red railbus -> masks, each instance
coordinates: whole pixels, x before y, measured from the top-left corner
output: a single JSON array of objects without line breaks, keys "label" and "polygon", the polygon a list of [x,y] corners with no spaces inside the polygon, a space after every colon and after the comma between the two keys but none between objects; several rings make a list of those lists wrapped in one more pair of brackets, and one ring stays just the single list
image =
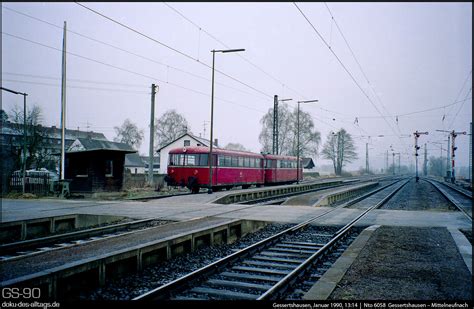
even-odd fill
[{"label": "red railbus", "polygon": [[[264,183],[263,155],[250,152],[237,151],[213,148],[212,177],[212,188],[215,192],[224,188],[229,189],[235,186],[241,186],[246,189],[252,185],[262,186]],[[198,192],[200,188],[209,188],[209,147],[198,146],[172,149],[169,153],[169,158],[168,173],[166,180],[169,185],[175,185],[186,186],[193,192]]]},{"label": "red railbus", "polygon": [[[265,185],[281,184],[288,183],[292,183],[297,181],[298,174],[297,169],[297,157],[267,154],[264,155],[265,159]],[[302,166],[300,161],[299,180],[302,180]]]}]

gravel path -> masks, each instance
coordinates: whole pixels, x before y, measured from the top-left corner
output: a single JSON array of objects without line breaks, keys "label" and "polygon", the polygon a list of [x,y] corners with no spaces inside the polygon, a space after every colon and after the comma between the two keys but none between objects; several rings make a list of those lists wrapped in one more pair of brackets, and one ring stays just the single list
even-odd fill
[{"label": "gravel path", "polygon": [[389,227],[385,226],[376,230],[368,242],[331,295],[329,299],[338,300],[472,300],[472,278],[449,232],[444,228]]},{"label": "gravel path", "polygon": [[411,180],[408,184],[403,187],[398,193],[383,206],[380,208],[387,210],[419,210],[442,211],[447,211],[455,209],[441,194],[434,186],[424,181],[419,181],[417,184],[415,180]]}]

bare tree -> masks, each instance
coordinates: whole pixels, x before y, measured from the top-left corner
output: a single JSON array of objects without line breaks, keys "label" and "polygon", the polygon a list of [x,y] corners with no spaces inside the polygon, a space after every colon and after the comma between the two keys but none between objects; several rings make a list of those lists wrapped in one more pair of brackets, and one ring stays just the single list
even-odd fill
[{"label": "bare tree", "polygon": [[155,149],[161,148],[170,142],[189,131],[189,126],[187,120],[180,114],[176,110],[172,109],[167,111],[157,120],[155,120],[155,138],[157,142],[157,146]]},{"label": "bare tree", "polygon": [[444,176],[446,167],[445,161],[446,160],[440,157],[435,157],[433,156],[429,158],[429,173],[430,175],[439,176]]},{"label": "bare tree", "polygon": [[240,151],[249,151],[249,150],[245,148],[242,144],[238,143],[228,143],[224,148],[224,149]]},{"label": "bare tree", "polygon": [[133,123],[128,119],[126,119],[120,127],[114,127],[117,136],[114,139],[115,142],[119,142],[127,144],[135,149],[139,149],[139,148],[144,137],[144,129],[138,129],[137,125]]},{"label": "bare tree", "polygon": [[[278,107],[278,127],[279,133],[277,154],[296,156],[297,154],[297,135],[298,131],[297,124],[297,109],[290,111],[288,105],[283,103]],[[310,114],[300,110],[300,156],[315,156],[318,152],[320,141],[320,133],[314,129],[314,123]],[[260,121],[262,125],[262,129],[259,136],[259,140],[262,146],[262,152],[272,152],[273,134],[273,108],[270,108],[268,112],[264,115]]]},{"label": "bare tree", "polygon": [[341,175],[343,166],[347,163],[349,163],[358,158],[355,149],[354,142],[351,135],[343,129],[340,129],[337,133],[331,132],[328,134],[326,143],[323,147],[322,154],[324,158],[332,161],[334,169],[336,175]]},{"label": "bare tree", "polygon": [[[38,169],[44,167],[48,169],[56,169],[56,163],[57,159],[52,155],[50,147],[46,143],[47,138],[46,133],[41,124],[42,118],[42,110],[38,105],[34,104],[27,113],[26,118],[26,137],[27,159],[26,163],[27,169],[34,167]],[[10,112],[8,118],[11,123],[12,129],[19,135],[23,136],[24,132],[24,126],[23,109],[16,106]],[[15,169],[20,168],[23,139],[20,145],[10,145],[11,153],[15,158]]]}]

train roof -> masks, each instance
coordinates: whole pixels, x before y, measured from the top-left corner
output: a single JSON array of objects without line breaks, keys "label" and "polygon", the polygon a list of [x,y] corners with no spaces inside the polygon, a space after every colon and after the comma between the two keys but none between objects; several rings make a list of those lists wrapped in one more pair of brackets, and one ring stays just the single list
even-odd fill
[{"label": "train roof", "polygon": [[[191,154],[204,153],[209,153],[209,147],[201,146],[194,146],[190,147],[182,147],[171,149],[168,154],[176,154],[187,153]],[[230,150],[226,149],[218,148],[213,147],[213,153],[227,155],[239,155],[243,156],[254,157],[263,159],[263,155],[251,152],[243,151]]]},{"label": "train roof", "polygon": [[[284,160],[295,160],[296,162],[297,157],[291,156],[276,155],[272,154],[264,154],[265,158],[267,159]],[[300,160],[302,159],[301,157]]]}]

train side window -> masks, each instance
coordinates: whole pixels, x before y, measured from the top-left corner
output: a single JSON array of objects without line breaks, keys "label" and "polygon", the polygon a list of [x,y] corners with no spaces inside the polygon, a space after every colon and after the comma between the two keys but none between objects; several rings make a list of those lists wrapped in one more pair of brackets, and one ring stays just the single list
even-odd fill
[{"label": "train side window", "polygon": [[244,167],[249,167],[250,166],[249,159],[250,158],[246,157],[244,159]]},{"label": "train side window", "polygon": [[249,160],[249,167],[254,168],[255,166],[255,158],[248,158]]},{"label": "train side window", "polygon": [[232,168],[233,167],[238,167],[238,157],[231,157]]},{"label": "train side window", "polygon": [[224,156],[225,159],[224,166],[229,167],[231,166],[231,157],[229,156]]},{"label": "train side window", "polygon": [[256,160],[256,167],[259,168],[261,167],[260,159],[258,157]]},{"label": "train side window", "polygon": [[209,155],[207,154],[200,154],[199,157],[199,166],[207,166],[209,165],[208,161]]},{"label": "train side window", "polygon": [[225,166],[225,160],[224,156],[220,155],[218,157],[218,165],[221,166]]},{"label": "train side window", "polygon": [[245,165],[244,160],[247,158],[242,157],[238,157],[238,166],[240,167],[244,167]]}]

